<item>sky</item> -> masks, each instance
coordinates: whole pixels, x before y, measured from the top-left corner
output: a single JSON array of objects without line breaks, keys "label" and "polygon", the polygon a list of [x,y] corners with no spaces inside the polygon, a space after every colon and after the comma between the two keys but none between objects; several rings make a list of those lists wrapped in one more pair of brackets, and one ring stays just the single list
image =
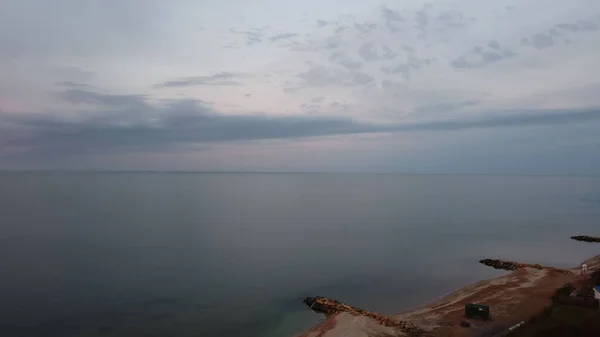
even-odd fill
[{"label": "sky", "polygon": [[596,0],[549,1],[545,0],[439,0],[423,1],[311,0],[297,1],[253,0],[53,0],[1,0],[0,13],[0,169],[359,172],[526,174],[600,174],[600,2]]}]

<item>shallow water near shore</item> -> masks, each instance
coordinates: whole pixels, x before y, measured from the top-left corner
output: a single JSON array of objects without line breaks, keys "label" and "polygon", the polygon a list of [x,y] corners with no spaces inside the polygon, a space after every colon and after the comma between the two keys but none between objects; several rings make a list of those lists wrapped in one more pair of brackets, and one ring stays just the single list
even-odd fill
[{"label": "shallow water near shore", "polygon": [[600,177],[455,176],[372,174],[253,174],[231,173],[112,173],[0,172],[0,267],[3,275],[0,279],[0,336],[225,336],[289,336],[306,329],[322,318],[304,307],[301,301],[304,296],[328,296],[368,310],[391,314],[434,300],[463,285],[503,273],[476,263],[486,257],[569,267],[599,252],[597,245],[572,241],[568,237],[579,234],[600,235]]}]

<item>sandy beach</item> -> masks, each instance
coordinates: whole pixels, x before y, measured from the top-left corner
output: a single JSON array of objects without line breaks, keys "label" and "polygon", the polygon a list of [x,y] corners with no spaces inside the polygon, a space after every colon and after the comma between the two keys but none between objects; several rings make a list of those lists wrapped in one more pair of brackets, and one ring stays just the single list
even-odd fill
[{"label": "sandy beach", "polygon": [[[496,278],[481,281],[468,285],[424,306],[393,315],[394,319],[412,322],[425,331],[423,335],[435,337],[491,336],[538,313],[551,302],[550,298],[558,288],[569,282],[576,284],[583,281],[578,263],[577,267],[572,268],[573,275],[529,268],[517,270]],[[391,327],[384,326],[375,320],[365,316],[354,316],[348,313],[339,313],[326,319],[298,337],[365,337],[404,336],[405,334]],[[467,329],[458,325],[464,318],[464,306],[468,303],[477,303],[489,305],[493,320],[487,322],[475,321],[475,326]],[[584,261],[592,271],[600,268],[600,255]]]}]

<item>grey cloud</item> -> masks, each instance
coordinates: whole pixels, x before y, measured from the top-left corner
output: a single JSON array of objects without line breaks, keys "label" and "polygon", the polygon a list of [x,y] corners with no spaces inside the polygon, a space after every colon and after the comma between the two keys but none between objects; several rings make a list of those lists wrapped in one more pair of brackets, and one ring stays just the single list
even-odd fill
[{"label": "grey cloud", "polygon": [[363,67],[363,63],[359,61],[354,60],[348,56],[344,53],[340,52],[335,52],[337,53],[333,53],[330,57],[330,61],[337,63],[351,70],[355,70],[359,69]]},{"label": "grey cloud", "polygon": [[450,13],[446,12],[441,12],[436,18],[436,20],[443,21],[451,21],[452,19],[452,17]]},{"label": "grey cloud", "polygon": [[402,29],[396,25],[403,23],[405,20],[400,14],[400,13],[389,8],[385,6],[382,6],[381,13],[381,17],[385,23],[385,24],[389,31],[393,33],[397,32]]},{"label": "grey cloud", "polygon": [[461,22],[451,22],[447,24],[449,25],[447,26],[455,28],[460,27],[464,27],[465,25],[465,23]]},{"label": "grey cloud", "polygon": [[593,31],[597,30],[599,26],[597,22],[591,20],[587,20],[580,23],[579,25],[582,30]]},{"label": "grey cloud", "polygon": [[278,34],[269,38],[271,42],[276,42],[276,41],[289,39],[295,37],[299,36],[298,35],[297,33],[281,33],[279,34]]},{"label": "grey cloud", "polygon": [[552,36],[541,33],[537,33],[539,34],[534,35],[531,41],[532,41],[533,46],[538,49],[542,49],[554,45],[554,42]]},{"label": "grey cloud", "polygon": [[59,97],[66,101],[73,103],[81,103],[97,105],[102,105],[114,108],[119,107],[125,107],[138,106],[144,108],[148,106],[143,102],[146,96],[138,95],[126,95],[104,94],[82,89],[70,89],[59,93]]},{"label": "grey cloud", "polygon": [[481,55],[482,58],[484,62],[488,63],[498,61],[503,59],[504,57],[500,54],[495,52],[491,52],[487,51],[489,52],[483,52]]},{"label": "grey cloud", "polygon": [[381,17],[387,22],[404,22],[405,20],[401,15],[400,13],[385,6],[382,6],[381,11]]},{"label": "grey cloud", "polygon": [[550,28],[549,34],[552,36],[557,37],[555,36],[559,36],[562,34],[557,30],[559,29],[553,28],[551,30]]},{"label": "grey cloud", "polygon": [[175,80],[168,81],[155,85],[156,88],[165,87],[185,87],[189,86],[212,85],[241,85],[241,83],[236,79],[240,78],[244,78],[249,76],[248,74],[231,72],[221,72],[208,76],[200,76],[188,77]]},{"label": "grey cloud", "polygon": [[70,81],[59,81],[54,83],[56,86],[74,88],[80,88],[91,89],[94,87],[90,85],[85,83],[81,83]]},{"label": "grey cloud", "polygon": [[579,26],[574,24],[558,24],[557,27],[562,30],[572,32],[576,32],[579,30]]},{"label": "grey cloud", "polygon": [[373,31],[377,28],[377,25],[374,23],[364,23],[360,24],[358,23],[354,23],[354,28],[363,34],[367,34]]},{"label": "grey cloud", "polygon": [[559,24],[554,27],[557,27],[550,30],[550,35],[555,36],[561,35],[560,34],[557,29],[557,28],[565,32],[571,33],[575,33],[583,31],[594,31],[600,28],[597,18],[593,18],[595,19],[590,19],[582,20],[577,23],[565,23]]},{"label": "grey cloud", "polygon": [[306,111],[311,112],[318,112],[321,110],[321,106],[318,104],[305,103],[300,105],[300,108]]},{"label": "grey cloud", "polygon": [[327,25],[328,23],[327,21],[321,20],[317,20],[317,26],[319,27],[323,27]]},{"label": "grey cloud", "polygon": [[388,74],[401,74],[401,75],[405,80],[409,80],[410,79],[411,69],[410,65],[406,64],[401,64],[394,67],[381,67],[381,71]]},{"label": "grey cloud", "polygon": [[342,84],[346,76],[344,72],[335,70],[331,70],[324,66],[320,65],[311,68],[308,70],[297,75],[299,77],[309,86],[317,86],[337,85]]},{"label": "grey cloud", "polygon": [[334,101],[329,104],[330,109],[331,108],[336,109],[341,109],[345,110],[349,108],[351,106],[346,102],[344,102]]},{"label": "grey cloud", "polygon": [[319,65],[311,68],[304,72],[298,74],[297,76],[302,79],[307,86],[320,87],[332,85],[345,86],[358,86],[371,84],[374,80],[373,77],[363,72],[357,71],[346,71],[338,69],[331,69],[321,65]]},{"label": "grey cloud", "polygon": [[363,63],[358,61],[354,61],[349,59],[341,59],[337,62],[341,65],[351,70],[355,70],[360,69],[363,67]]},{"label": "grey cloud", "polygon": [[395,33],[403,31],[403,29],[402,28],[390,23],[389,23],[385,25],[387,27],[389,32],[391,33]]},{"label": "grey cloud", "polygon": [[422,63],[419,59],[412,55],[409,55],[407,59],[407,65],[414,69],[418,69],[421,67]]},{"label": "grey cloud", "polygon": [[[488,45],[492,50],[486,50],[480,46],[475,46],[471,52],[464,53],[461,56],[450,62],[450,65],[456,68],[461,69],[479,68],[498,61],[516,56],[517,54],[508,49],[501,50],[500,44],[497,41],[491,40]],[[529,43],[528,40],[524,39],[523,44]]]},{"label": "grey cloud", "polygon": [[416,12],[415,13],[415,18],[416,26],[419,30],[424,31],[427,27],[429,22],[428,19],[427,13],[423,11],[418,11]]},{"label": "grey cloud", "polygon": [[359,55],[366,61],[375,61],[379,59],[378,53],[376,48],[374,44],[369,42],[366,42],[361,45],[358,51]]},{"label": "grey cloud", "polygon": [[415,108],[415,112],[423,113],[440,112],[449,112],[457,110],[461,108],[475,106],[481,102],[477,100],[464,100],[466,101],[454,102],[449,102],[427,105],[422,106]]},{"label": "grey cloud", "polygon": [[93,79],[96,75],[95,71],[86,70],[76,66],[67,66],[65,67],[55,67],[53,70],[57,77],[69,81],[85,83]]},{"label": "grey cloud", "polygon": [[591,108],[587,109],[555,110],[522,111],[517,113],[504,114],[488,117],[458,120],[450,120],[434,122],[408,124],[388,127],[390,131],[446,131],[483,128],[519,127],[532,126],[561,125],[575,123],[579,123],[593,121],[600,121],[600,108]]},{"label": "grey cloud", "polygon": [[514,52],[510,50],[506,49],[502,51],[502,56],[503,54],[504,58],[510,58],[518,55]]},{"label": "grey cloud", "polygon": [[324,101],[325,99],[325,97],[321,96],[317,96],[319,97],[313,97],[315,98],[311,99],[311,103],[320,103]]},{"label": "grey cloud", "polygon": [[467,69],[472,68],[472,65],[467,61],[465,56],[464,55],[454,60],[450,63],[453,67],[461,69]]},{"label": "grey cloud", "polygon": [[389,74],[401,74],[407,81],[410,77],[410,74],[412,70],[420,69],[424,64],[429,65],[430,61],[429,59],[425,60],[421,60],[411,54],[409,54],[406,59],[406,63],[401,63],[394,67],[389,66],[385,66],[380,68],[382,72]]},{"label": "grey cloud", "polygon": [[251,45],[256,44],[262,42],[262,36],[259,34],[252,33],[248,33],[247,36],[247,45]]},{"label": "grey cloud", "polygon": [[399,82],[387,80],[383,80],[381,83],[381,87],[386,90],[391,90],[399,88],[401,88],[404,86],[402,82]]},{"label": "grey cloud", "polygon": [[340,36],[332,36],[334,37],[329,37],[325,40],[325,44],[326,48],[330,49],[334,49],[338,47],[343,44],[344,41],[343,40]]},{"label": "grey cloud", "polygon": [[499,42],[495,40],[493,40],[488,43],[488,45],[489,47],[496,50],[500,50],[501,47],[500,46]]},{"label": "grey cloud", "polygon": [[580,33],[584,31],[594,31],[600,28],[600,26],[596,19],[587,19],[585,20],[580,20],[577,24],[571,23],[566,23],[558,24],[549,29],[547,33],[543,32],[534,35],[530,38],[524,38],[521,40],[521,44],[527,46],[532,46],[538,49],[544,49],[555,45],[558,40],[553,39],[566,35],[561,41],[571,41],[566,36],[570,34]]},{"label": "grey cloud", "polygon": [[382,67],[382,71],[389,74],[402,73],[409,73],[411,69],[411,67],[407,64],[400,64],[395,67]]},{"label": "grey cloud", "polygon": [[382,51],[383,51],[382,57],[389,60],[395,58],[398,54],[392,50],[389,46],[386,45],[382,47]]},{"label": "grey cloud", "polygon": [[231,28],[229,31],[234,34],[241,35],[246,39],[246,43],[247,45],[251,45],[256,44],[262,42],[265,36],[264,30],[269,27],[264,27],[262,28],[254,28],[251,30],[245,31],[241,31],[234,28]]},{"label": "grey cloud", "polygon": [[[137,119],[125,124],[120,122],[118,110],[111,114],[112,119],[97,119],[83,113],[84,118],[75,120],[44,114],[22,114],[0,115],[0,127],[4,147],[23,147],[33,155],[40,153],[62,155],[99,152],[134,151],[138,150],[155,151],[165,148],[171,148],[180,144],[269,139],[284,139],[333,135],[387,132],[446,131],[467,129],[554,125],[595,121],[600,121],[600,109],[510,112],[470,119],[452,119],[434,122],[386,125],[375,125],[343,118],[305,117],[250,115],[223,115],[195,101],[189,100],[171,100],[159,106],[147,104],[139,100]],[[466,101],[454,105],[465,106],[476,102]],[[97,93],[88,93],[85,97],[96,97]],[[334,102],[331,107],[343,106]],[[26,131],[17,133],[13,130]]]},{"label": "grey cloud", "polygon": [[335,30],[336,33],[339,34],[348,29],[350,27],[344,26],[338,26]]},{"label": "grey cloud", "polygon": [[415,49],[413,47],[409,46],[405,46],[407,45],[403,46],[403,50],[404,50],[408,53],[414,53],[415,51]]},{"label": "grey cloud", "polygon": [[[187,100],[181,101],[172,100],[169,104],[155,106],[139,102],[138,120],[124,124],[120,122],[119,114],[115,112],[113,120],[88,118],[81,120],[71,120],[45,114],[9,115],[0,115],[1,127],[4,135],[12,135],[11,129],[27,130],[27,137],[14,137],[3,140],[5,146],[19,146],[28,148],[34,152],[50,152],[61,154],[100,152],[109,152],[121,149],[136,150],[141,149],[154,150],[182,143],[195,143],[229,141],[239,141],[259,139],[277,139],[307,137],[327,135],[360,133],[376,131],[377,127],[343,118],[271,117],[257,115],[243,116],[221,115],[215,111],[194,101]],[[96,96],[96,93],[87,93],[88,97]]]},{"label": "grey cloud", "polygon": [[354,72],[350,74],[351,81],[352,79],[353,84],[360,85],[366,85],[371,83],[375,80],[374,79],[373,77],[365,73],[361,72]]},{"label": "grey cloud", "polygon": [[330,50],[337,49],[345,43],[343,38],[340,36],[330,36],[326,38],[318,40],[309,40],[302,43],[298,43],[297,41],[291,41],[291,44],[289,46],[292,51],[305,51],[316,52],[326,50]]}]

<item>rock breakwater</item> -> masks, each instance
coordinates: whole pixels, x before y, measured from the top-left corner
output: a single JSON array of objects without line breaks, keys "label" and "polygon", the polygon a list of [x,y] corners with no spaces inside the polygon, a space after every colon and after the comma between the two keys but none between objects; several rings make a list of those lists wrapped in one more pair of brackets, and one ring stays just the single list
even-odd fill
[{"label": "rock breakwater", "polygon": [[410,322],[400,321],[390,317],[373,312],[354,307],[338,301],[324,297],[318,296],[314,297],[306,297],[303,302],[314,311],[325,314],[327,316],[331,316],[341,312],[346,312],[356,316],[360,315],[369,317],[375,319],[381,324],[385,326],[396,328],[404,332],[411,333],[419,333],[423,332],[420,328]]},{"label": "rock breakwater", "polygon": [[556,268],[554,267],[544,266],[537,264],[528,264],[511,261],[507,261],[496,259],[485,259],[478,261],[487,266],[494,267],[492,268],[512,271],[525,268],[531,268],[541,270],[547,270],[553,272],[561,273],[569,275],[573,275],[573,272],[563,269]]},{"label": "rock breakwater", "polygon": [[583,235],[578,235],[580,236],[572,236],[571,239],[578,241],[589,242],[600,243],[600,237],[587,236]]}]

